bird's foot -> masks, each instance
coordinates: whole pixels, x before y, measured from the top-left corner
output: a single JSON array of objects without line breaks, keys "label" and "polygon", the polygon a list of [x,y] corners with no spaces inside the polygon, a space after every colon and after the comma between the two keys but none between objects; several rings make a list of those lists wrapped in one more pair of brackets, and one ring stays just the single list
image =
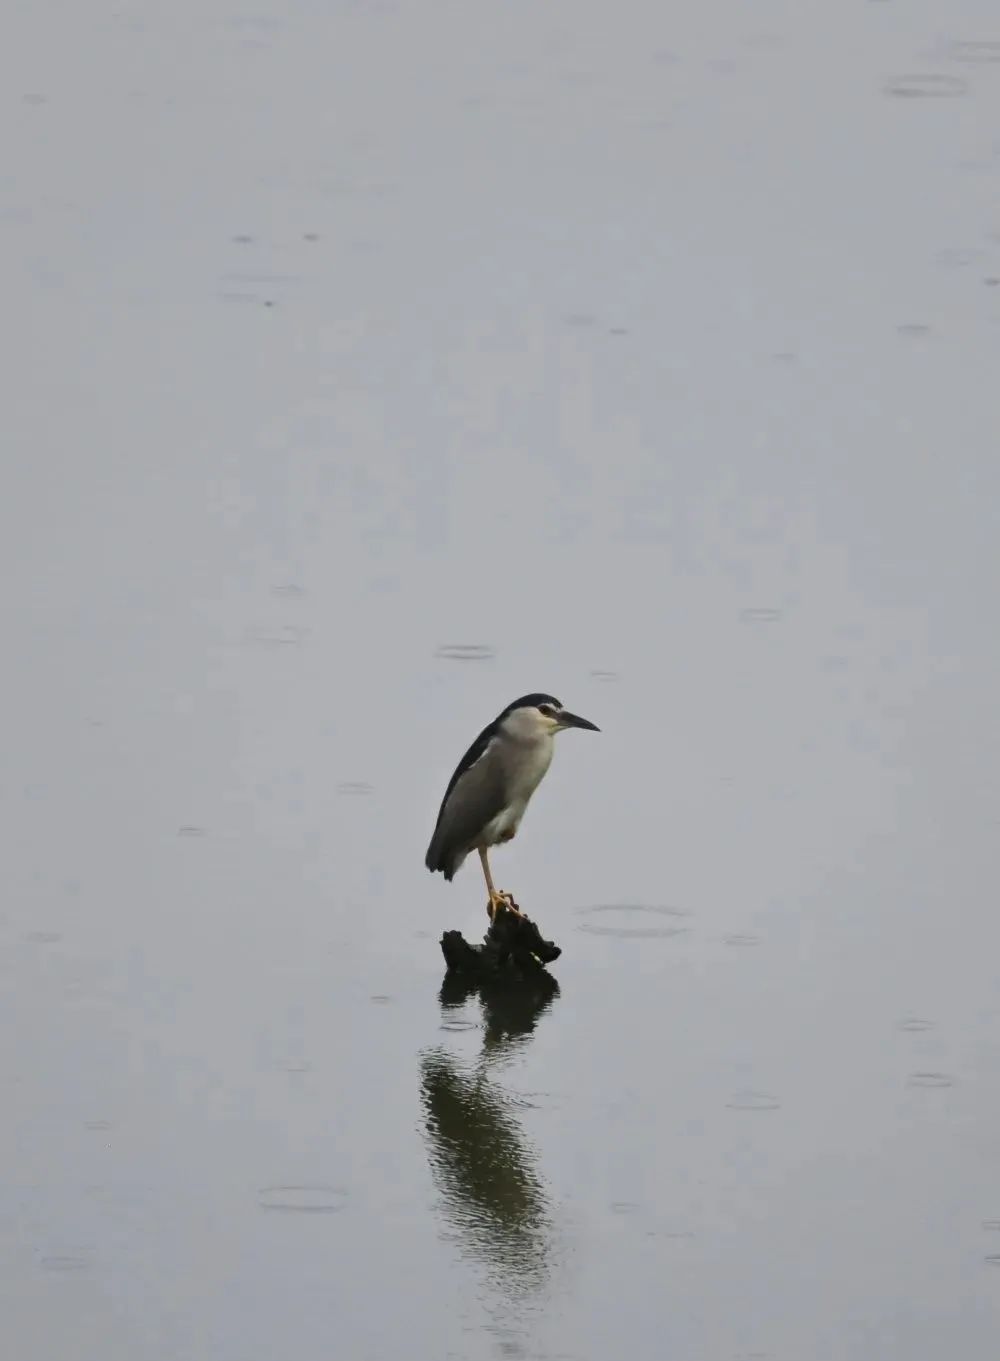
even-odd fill
[{"label": "bird's foot", "polygon": [[520,917],[524,916],[510,893],[499,891],[490,896],[488,907],[488,915],[491,921],[495,920],[497,912],[501,910],[510,912],[514,916]]}]

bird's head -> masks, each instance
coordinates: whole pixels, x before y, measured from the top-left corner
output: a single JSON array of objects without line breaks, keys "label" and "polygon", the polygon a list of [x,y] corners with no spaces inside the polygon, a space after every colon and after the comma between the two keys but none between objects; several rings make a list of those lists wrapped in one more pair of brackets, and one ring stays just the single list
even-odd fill
[{"label": "bird's head", "polygon": [[558,732],[568,728],[579,728],[594,731],[601,731],[595,724],[565,709],[556,698],[547,694],[537,693],[522,697],[509,706],[501,717],[500,724],[511,736],[524,740],[540,737],[552,737]]}]

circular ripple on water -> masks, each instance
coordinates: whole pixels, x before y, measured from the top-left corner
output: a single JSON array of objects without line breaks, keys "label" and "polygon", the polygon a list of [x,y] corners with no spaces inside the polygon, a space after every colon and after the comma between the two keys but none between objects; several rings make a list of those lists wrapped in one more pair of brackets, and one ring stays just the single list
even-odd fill
[{"label": "circular ripple on water", "polygon": [[937,252],[936,261],[942,266],[950,268],[966,268],[982,258],[984,252],[974,249],[956,247],[943,249]]},{"label": "circular ripple on water", "polygon": [[495,649],[489,645],[483,644],[448,644],[437,647],[435,654],[435,658],[459,661],[479,661],[490,660],[495,657]]},{"label": "circular ripple on water", "polygon": [[974,64],[987,64],[1000,63],[1000,41],[979,40],[957,41],[951,44],[950,52],[953,58],[958,61]]},{"label": "circular ripple on water", "polygon": [[749,948],[754,947],[760,944],[760,937],[754,935],[733,933],[725,936],[723,940],[727,946]]},{"label": "circular ripple on water", "polygon": [[955,1079],[948,1074],[937,1072],[915,1072],[910,1075],[907,1081],[907,1086],[917,1088],[939,1089],[953,1086]]},{"label": "circular ripple on water", "polygon": [[334,1213],[343,1209],[347,1199],[347,1192],[335,1186],[315,1185],[279,1185],[264,1187],[258,1191],[258,1205],[264,1210],[287,1213],[320,1214]]},{"label": "circular ripple on water", "polygon": [[[619,922],[588,922],[577,924],[576,930],[584,933],[628,939],[646,939],[669,938],[686,933],[689,928],[685,926],[648,924],[638,925],[626,925]],[[592,916],[606,914],[631,914],[678,919],[690,915],[680,910],[663,906],[632,904],[606,904],[577,909],[579,915]]]},{"label": "circular ripple on water", "polygon": [[75,1253],[44,1254],[39,1260],[39,1265],[43,1270],[56,1273],[67,1273],[87,1270],[91,1263],[87,1256]]},{"label": "circular ripple on water", "polygon": [[893,97],[913,99],[924,98],[951,98],[963,96],[967,90],[967,83],[964,79],[950,75],[934,73],[914,73],[893,78],[884,87],[885,93]]},{"label": "circular ripple on water", "polygon": [[265,649],[279,649],[300,644],[310,635],[310,628],[295,625],[255,625],[244,630],[243,641],[245,645]]},{"label": "circular ripple on water", "polygon": [[897,1028],[902,1031],[913,1033],[919,1033],[927,1031],[933,1028],[933,1022],[919,1017],[908,1017],[901,1020],[897,1023]]},{"label": "circular ripple on water", "polygon": [[769,1094],[756,1091],[747,1090],[737,1093],[727,1104],[728,1109],[743,1111],[771,1111],[780,1109],[780,1103],[777,1098]]},{"label": "circular ripple on water", "polygon": [[450,1018],[445,1020],[441,1024],[440,1029],[452,1032],[463,1032],[477,1029],[479,1024],[478,1021],[459,1018]]}]

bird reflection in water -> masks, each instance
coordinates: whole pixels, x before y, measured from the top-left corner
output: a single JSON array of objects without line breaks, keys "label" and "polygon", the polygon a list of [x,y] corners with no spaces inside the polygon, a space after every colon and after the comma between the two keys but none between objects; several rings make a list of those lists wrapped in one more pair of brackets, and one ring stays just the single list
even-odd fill
[{"label": "bird reflection in water", "polygon": [[518,1120],[519,1100],[496,1081],[491,1073],[497,1061],[509,1057],[528,1042],[538,1020],[559,996],[558,984],[547,974],[529,989],[494,989],[446,979],[439,997],[445,1015],[478,996],[484,1024],[483,1050],[477,1061],[465,1064],[442,1047],[424,1052],[419,1061],[425,1136],[434,1180],[442,1197],[444,1214],[461,1246],[485,1263],[505,1295],[525,1296],[546,1282],[552,1225],[546,1188],[535,1167],[536,1155]]}]

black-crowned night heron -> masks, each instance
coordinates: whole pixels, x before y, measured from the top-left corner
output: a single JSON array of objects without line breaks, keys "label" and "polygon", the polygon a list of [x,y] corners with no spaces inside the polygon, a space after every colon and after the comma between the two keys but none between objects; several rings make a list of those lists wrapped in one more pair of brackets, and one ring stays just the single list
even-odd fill
[{"label": "black-crowned night heron", "polygon": [[551,763],[555,734],[570,727],[599,731],[596,725],[564,709],[558,700],[549,694],[535,693],[521,697],[506,707],[476,738],[459,763],[447,787],[425,859],[429,871],[441,871],[449,882],[473,849],[478,850],[488,890],[491,917],[498,906],[512,907],[509,899],[495,889],[488,860],[488,848],[508,841],[515,836],[528,803]]}]

